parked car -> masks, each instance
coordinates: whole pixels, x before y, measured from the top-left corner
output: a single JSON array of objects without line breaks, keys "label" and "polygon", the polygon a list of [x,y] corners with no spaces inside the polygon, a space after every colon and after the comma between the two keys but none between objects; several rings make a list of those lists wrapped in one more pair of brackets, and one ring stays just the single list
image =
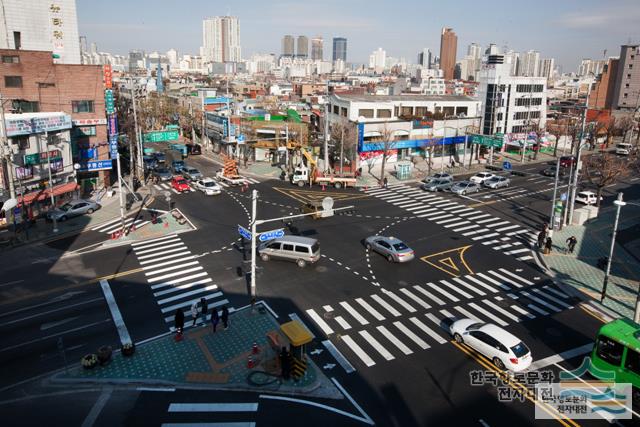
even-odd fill
[{"label": "parked car", "polygon": [[451,191],[455,193],[460,195],[464,195],[468,193],[472,193],[480,191],[480,186],[474,182],[466,181],[461,181],[456,183],[451,187]]},{"label": "parked car", "polygon": [[171,184],[172,188],[179,192],[186,192],[190,191],[190,187],[188,183],[185,178],[179,175],[178,176],[174,176],[171,181]]},{"label": "parked car", "polygon": [[422,180],[423,183],[427,183],[427,184],[434,180],[447,180],[452,182],[453,180],[453,176],[447,173],[437,173],[435,174],[430,176]]},{"label": "parked car", "polygon": [[489,172],[480,172],[476,174],[469,178],[469,182],[470,181],[477,184],[481,184],[497,175],[494,174]]},{"label": "parked car", "polygon": [[[588,205],[596,204],[597,202],[597,194],[591,191],[582,191],[578,193],[577,192],[575,199],[576,202],[582,203]],[[602,200],[602,197],[599,198]]]},{"label": "parked car", "polygon": [[184,166],[182,169],[182,174],[184,178],[194,181],[193,180],[203,179],[203,175],[199,170],[194,167],[188,166]]},{"label": "parked car", "polygon": [[199,144],[186,144],[187,150],[189,155],[200,155],[202,152],[201,145]]},{"label": "parked car", "polygon": [[[546,176],[551,177],[555,177],[556,171],[556,167],[554,166],[555,167],[550,167],[543,170],[541,173]],[[561,167],[559,170],[559,178],[563,178],[567,176],[567,171],[566,169]]]},{"label": "parked car", "polygon": [[306,237],[286,235],[280,238],[273,239],[261,244],[258,249],[261,260],[265,262],[273,258],[295,262],[300,267],[304,267],[308,263],[316,263],[320,258],[320,249],[318,240]]},{"label": "parked car", "polygon": [[101,208],[101,205],[95,201],[82,199],[77,199],[68,202],[61,206],[47,212],[46,217],[47,220],[65,221],[70,218],[86,214],[91,214],[95,211]]},{"label": "parked car", "polygon": [[453,183],[450,179],[433,179],[429,183],[425,183],[420,186],[422,190],[435,192],[440,191],[444,191],[450,189]]},{"label": "parked car", "polygon": [[159,167],[157,167],[153,172],[153,176],[158,178],[163,181],[166,181],[171,179],[173,175],[169,169],[163,166]]},{"label": "parked car", "polygon": [[156,152],[153,154],[156,159],[158,163],[165,163],[166,159],[166,157],[164,153],[160,152]]},{"label": "parked car", "polygon": [[414,251],[403,242],[401,240],[394,237],[376,236],[367,237],[365,240],[365,246],[370,250],[377,252],[387,258],[388,262],[396,262],[401,263],[411,261],[415,256]]},{"label": "parked car", "polygon": [[502,370],[506,369],[516,372],[522,371],[528,368],[532,362],[532,356],[528,347],[519,339],[505,330],[491,323],[484,323],[474,319],[464,318],[453,322],[450,327],[450,331],[456,342],[460,344],[464,343],[491,360],[496,367]]},{"label": "parked car", "polygon": [[195,182],[195,188],[203,192],[207,195],[216,195],[221,194],[222,189],[220,185],[214,179],[210,178],[204,178]]},{"label": "parked car", "polygon": [[568,168],[576,165],[577,161],[575,156],[562,156],[560,159],[560,163],[561,167]]},{"label": "parked car", "polygon": [[484,186],[489,188],[494,189],[505,187],[509,187],[510,183],[510,179],[506,177],[502,176],[495,176],[483,182]]}]

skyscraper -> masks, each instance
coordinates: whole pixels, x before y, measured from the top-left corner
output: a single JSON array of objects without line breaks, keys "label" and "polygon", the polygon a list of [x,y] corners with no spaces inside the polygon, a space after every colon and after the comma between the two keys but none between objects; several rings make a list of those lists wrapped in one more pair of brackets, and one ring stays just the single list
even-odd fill
[{"label": "skyscraper", "polygon": [[202,54],[204,62],[237,62],[241,60],[240,29],[238,18],[229,16],[217,16],[203,20],[203,39]]},{"label": "skyscraper", "polygon": [[534,50],[530,50],[523,54],[521,61],[521,65],[519,68],[519,75],[529,77],[538,77],[540,74],[539,70],[540,68],[540,53]]},{"label": "skyscraper", "polygon": [[333,37],[333,61],[340,60],[346,63],[347,53],[347,39],[340,37]]},{"label": "skyscraper", "polygon": [[373,51],[369,58],[369,68],[373,69],[377,73],[382,73],[386,66],[386,51],[379,47],[376,51]]},{"label": "skyscraper", "polygon": [[431,52],[428,48],[424,48],[418,55],[418,65],[419,65],[426,69],[430,69],[431,67]]},{"label": "skyscraper", "polygon": [[456,63],[457,47],[457,37],[454,31],[450,28],[443,28],[441,35],[440,58],[440,68],[443,72],[445,80],[450,80],[454,78],[454,72]]},{"label": "skyscraper", "polygon": [[318,60],[322,61],[323,59],[323,40],[322,36],[316,36],[311,39],[311,59],[314,60]]},{"label": "skyscraper", "polygon": [[481,46],[476,43],[472,43],[468,46],[467,55],[473,58],[474,59],[481,59],[482,55],[482,50]]},{"label": "skyscraper", "polygon": [[294,56],[295,46],[295,40],[293,36],[291,35],[285,35],[282,40],[282,50],[281,55],[285,57],[292,57]]},{"label": "skyscraper", "polygon": [[297,39],[297,57],[300,58],[304,59],[308,58],[309,48],[309,41],[307,36],[300,35]]},{"label": "skyscraper", "polygon": [[554,58],[545,58],[547,59],[542,59],[540,69],[540,76],[548,79],[552,79],[554,71],[555,67],[555,62]]}]

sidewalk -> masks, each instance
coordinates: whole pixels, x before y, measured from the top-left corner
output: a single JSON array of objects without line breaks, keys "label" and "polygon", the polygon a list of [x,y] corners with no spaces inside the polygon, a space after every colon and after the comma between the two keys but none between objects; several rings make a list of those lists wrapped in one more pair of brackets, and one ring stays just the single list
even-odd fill
[{"label": "sidewalk", "polygon": [[[589,299],[599,301],[605,272],[597,267],[598,259],[609,256],[611,237],[615,213],[615,209],[610,207],[601,210],[598,218],[590,221],[583,226],[569,226],[560,231],[554,231],[552,238],[554,243],[552,253],[541,257],[558,282],[571,286],[581,292]],[[634,309],[640,281],[640,261],[619,244],[621,239],[617,239],[612,260],[611,272],[604,305],[621,317],[633,318]],[[640,209],[632,210],[629,204],[621,210],[618,237],[624,234],[624,230],[637,225],[640,221]],[[565,252],[567,239],[573,235],[579,240],[573,255]],[[640,236],[636,235],[635,244]]]},{"label": "sidewalk", "polygon": [[[134,356],[126,357],[115,351],[110,363],[90,369],[85,369],[78,364],[67,371],[53,375],[51,382],[59,384],[117,384],[174,386],[184,388],[225,389],[303,394],[307,396],[338,398],[340,393],[316,365],[307,357],[307,373],[297,381],[280,379],[273,359],[277,356],[267,341],[267,334],[279,334],[281,342],[286,342],[276,320],[262,304],[258,303],[254,311],[249,307],[231,313],[229,317],[229,328],[225,331],[220,322],[215,335],[209,322],[205,328],[199,325],[186,330],[182,341],[176,341],[173,333],[137,345]],[[256,354],[252,353],[253,343],[257,343],[260,351]],[[249,368],[247,363],[250,356],[255,362],[255,367]],[[191,325],[191,316],[186,314],[185,325]]]}]

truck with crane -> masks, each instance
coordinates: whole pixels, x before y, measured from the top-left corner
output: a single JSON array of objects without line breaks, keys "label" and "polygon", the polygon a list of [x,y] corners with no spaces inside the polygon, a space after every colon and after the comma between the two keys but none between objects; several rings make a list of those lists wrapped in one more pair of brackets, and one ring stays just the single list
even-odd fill
[{"label": "truck with crane", "polygon": [[313,157],[304,147],[300,147],[300,151],[303,157],[306,162],[306,166],[303,162],[295,168],[293,173],[291,176],[291,183],[300,187],[304,186],[307,184],[311,185],[315,184],[325,186],[329,186],[330,185],[337,189],[344,187],[354,187],[357,181],[354,176],[335,174],[321,174],[317,167],[317,163]]}]

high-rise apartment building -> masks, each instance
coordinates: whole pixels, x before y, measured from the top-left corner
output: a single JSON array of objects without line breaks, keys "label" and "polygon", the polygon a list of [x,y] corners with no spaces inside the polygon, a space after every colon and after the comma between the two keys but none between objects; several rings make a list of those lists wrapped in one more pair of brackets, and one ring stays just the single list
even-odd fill
[{"label": "high-rise apartment building", "polygon": [[203,44],[201,53],[205,62],[239,62],[241,58],[240,29],[238,18],[230,16],[217,16],[203,20]]},{"label": "high-rise apartment building", "polygon": [[457,46],[457,37],[454,31],[450,28],[443,28],[441,34],[440,57],[440,68],[443,72],[445,80],[450,80],[454,78],[454,73],[456,64]]},{"label": "high-rise apartment building", "polygon": [[381,73],[384,71],[386,64],[386,51],[381,48],[376,49],[378,50],[373,51],[369,58],[369,68],[373,69],[377,73]]},{"label": "high-rise apartment building", "polygon": [[596,76],[601,73],[604,67],[607,62],[606,60],[602,60],[582,59],[578,71],[577,75],[580,77],[589,76]]},{"label": "high-rise apartment building", "polygon": [[468,47],[467,51],[467,55],[473,58],[474,59],[481,59],[482,55],[482,47],[476,43],[471,43]]},{"label": "high-rise apartment building", "polygon": [[554,58],[546,58],[541,60],[540,71],[540,77],[544,77],[548,80],[552,78],[554,73],[555,66],[555,62]]},{"label": "high-rise apartment building", "polygon": [[622,45],[621,50],[613,96],[612,107],[616,109],[635,111],[640,105],[640,45]]},{"label": "high-rise apartment building", "polygon": [[496,55],[500,53],[500,50],[496,44],[493,43],[489,44],[489,45],[485,51],[485,53],[487,56]]},{"label": "high-rise apartment building", "polygon": [[531,77],[538,77],[540,74],[540,53],[534,50],[530,50],[524,53],[520,61],[519,74],[520,76]]},{"label": "high-rise apartment building", "polygon": [[294,56],[295,48],[295,41],[294,36],[290,35],[285,35],[282,40],[282,46],[281,55],[284,57],[292,57]]},{"label": "high-rise apartment building", "polygon": [[417,61],[418,65],[422,66],[422,68],[429,69],[431,68],[432,59],[432,55],[430,50],[428,48],[424,48],[421,52],[418,53],[418,57]]},{"label": "high-rise apartment building", "polygon": [[41,51],[49,51],[53,53],[54,63],[69,64],[81,64],[81,51],[75,0],[57,0],[50,2],[39,0],[1,0],[0,5],[0,49],[11,49]]},{"label": "high-rise apartment building", "polygon": [[316,36],[311,39],[311,59],[314,60],[318,60],[322,61],[323,59],[323,40],[322,36]]},{"label": "high-rise apartment building", "polygon": [[347,53],[347,39],[340,37],[333,37],[333,55],[332,57],[333,61],[340,60],[346,63]]},{"label": "high-rise apartment building", "polygon": [[309,54],[309,40],[307,36],[300,35],[297,39],[297,46],[296,57],[304,59],[308,58]]}]

